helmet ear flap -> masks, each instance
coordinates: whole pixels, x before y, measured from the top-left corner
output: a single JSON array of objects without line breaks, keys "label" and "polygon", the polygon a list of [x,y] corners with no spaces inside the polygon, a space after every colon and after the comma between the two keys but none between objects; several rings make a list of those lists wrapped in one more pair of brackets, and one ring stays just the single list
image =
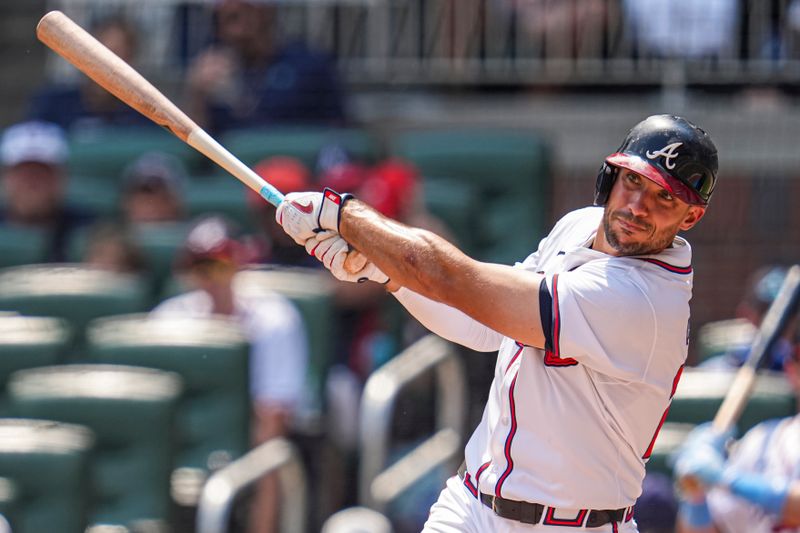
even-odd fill
[{"label": "helmet ear flap", "polygon": [[594,206],[604,206],[608,199],[609,195],[617,176],[618,170],[617,168],[604,162],[600,168],[596,181],[594,200]]}]

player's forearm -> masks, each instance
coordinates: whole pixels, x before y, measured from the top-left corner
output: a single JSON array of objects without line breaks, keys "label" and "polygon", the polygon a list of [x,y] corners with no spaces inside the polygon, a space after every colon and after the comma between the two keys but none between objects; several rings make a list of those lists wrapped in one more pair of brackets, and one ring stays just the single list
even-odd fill
[{"label": "player's forearm", "polygon": [[433,300],[448,303],[447,296],[457,294],[450,287],[459,272],[464,272],[458,265],[468,258],[456,248],[443,239],[428,231],[410,227],[385,217],[359,201],[350,201],[343,207],[339,228],[342,237],[355,248],[363,253],[395,283]]}]

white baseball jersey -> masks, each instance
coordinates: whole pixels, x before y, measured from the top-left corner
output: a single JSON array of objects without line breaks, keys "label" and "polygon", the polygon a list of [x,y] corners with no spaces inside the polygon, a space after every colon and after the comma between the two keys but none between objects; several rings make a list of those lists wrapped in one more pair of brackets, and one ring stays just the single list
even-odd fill
[{"label": "white baseball jersey", "polygon": [[[618,509],[632,506],[640,493],[647,460],[658,431],[664,419],[687,355],[689,304],[692,286],[691,249],[686,241],[677,237],[671,247],[653,256],[613,257],[590,248],[602,218],[603,208],[594,207],[573,211],[559,221],[534,254],[515,266],[545,274],[539,302],[548,349],[528,347],[473,323],[455,328],[430,328],[459,343],[458,331],[465,331],[463,345],[488,351],[500,347],[493,381],[484,414],[465,449],[467,473],[463,484],[471,491],[542,504],[567,513],[549,517],[549,523],[578,527],[589,509]],[[399,292],[398,299],[427,326],[441,325],[444,312],[411,291]],[[457,311],[449,314],[452,323],[472,320]]]},{"label": "white baseball jersey", "polygon": [[[732,451],[728,463],[734,470],[761,474],[776,482],[795,481],[800,480],[800,414],[793,417],[768,421],[760,424],[749,431],[736,445]],[[774,516],[766,514],[761,508],[722,489],[713,489],[708,496],[708,503],[713,519],[722,533],[773,533],[777,531],[784,533],[800,533],[800,527],[790,528],[782,528]]]},{"label": "white baseball jersey", "polygon": [[[303,401],[308,361],[308,349],[304,325],[300,313],[290,301],[277,293],[269,295],[246,295],[234,292],[234,315],[240,322],[251,346],[249,370],[251,396],[259,401],[283,404],[290,407],[295,407]],[[152,316],[183,316],[206,317],[212,315],[213,301],[206,292],[197,290],[176,296],[163,302],[152,311]]]}]

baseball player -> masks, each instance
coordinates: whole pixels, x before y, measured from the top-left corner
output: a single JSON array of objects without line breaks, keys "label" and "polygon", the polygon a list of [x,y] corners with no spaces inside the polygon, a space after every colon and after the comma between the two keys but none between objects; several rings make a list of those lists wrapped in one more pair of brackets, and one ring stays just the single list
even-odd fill
[{"label": "baseball player", "polygon": [[[436,235],[386,219],[361,202],[333,191],[289,194],[275,214],[283,229],[341,279],[385,282],[389,291],[424,325],[442,337],[479,351],[498,352],[495,374],[483,416],[465,448],[465,465],[447,482],[426,523],[424,532],[558,532],[584,528],[598,532],[634,532],[632,508],[640,492],[646,464],[676,387],[687,353],[687,332],[692,281],[691,247],[677,232],[692,228],[704,215],[716,181],[718,152],[705,131],[680,117],[663,115],[649,117],[631,129],[618,150],[606,158],[596,181],[595,205],[566,214],[532,254],[512,267],[475,261]],[[359,274],[351,275],[342,268],[350,245],[369,259]]]},{"label": "baseball player", "polygon": [[[681,493],[678,525],[679,533],[800,533],[800,414],[791,417],[763,422],[749,431],[732,447],[729,459],[725,460],[725,445],[730,435],[716,435],[708,423],[693,430],[677,457],[674,470],[677,477],[691,476],[701,482],[700,489]],[[800,399],[800,363],[796,347],[792,357],[784,362],[785,375]]]}]

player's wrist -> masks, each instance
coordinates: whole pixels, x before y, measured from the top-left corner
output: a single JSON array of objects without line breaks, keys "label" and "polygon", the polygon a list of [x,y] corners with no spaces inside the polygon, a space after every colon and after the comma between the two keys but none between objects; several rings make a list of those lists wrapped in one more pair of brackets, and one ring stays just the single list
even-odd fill
[{"label": "player's wrist", "polygon": [[355,197],[349,193],[341,193],[326,187],[323,191],[323,198],[318,217],[318,223],[319,227],[325,230],[334,231],[338,233],[340,225],[343,207],[351,200]]},{"label": "player's wrist", "polygon": [[681,501],[678,513],[682,521],[693,528],[708,528],[714,523],[705,497],[700,500],[690,501]]}]

